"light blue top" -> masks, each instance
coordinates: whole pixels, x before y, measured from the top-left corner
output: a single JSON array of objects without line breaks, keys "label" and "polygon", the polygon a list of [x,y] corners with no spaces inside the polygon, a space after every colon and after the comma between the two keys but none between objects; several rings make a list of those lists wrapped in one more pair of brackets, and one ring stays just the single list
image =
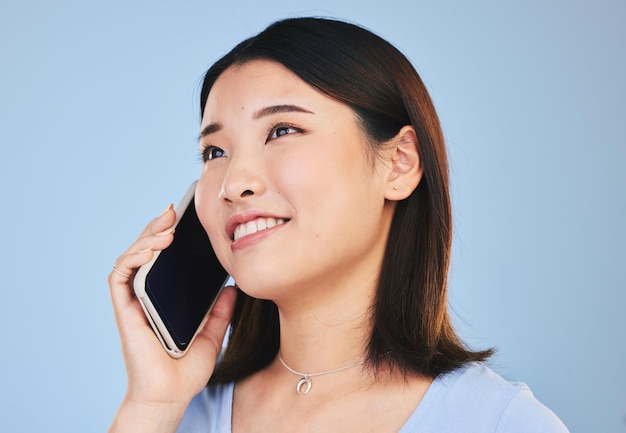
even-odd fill
[{"label": "light blue top", "polygon": [[[565,433],[569,431],[555,414],[539,402],[525,384],[508,382],[487,367],[481,364],[472,363],[462,368],[439,377],[434,380],[420,403],[399,433],[540,433]],[[177,431],[179,433],[230,433],[234,384],[230,383],[206,388],[193,399]]]}]

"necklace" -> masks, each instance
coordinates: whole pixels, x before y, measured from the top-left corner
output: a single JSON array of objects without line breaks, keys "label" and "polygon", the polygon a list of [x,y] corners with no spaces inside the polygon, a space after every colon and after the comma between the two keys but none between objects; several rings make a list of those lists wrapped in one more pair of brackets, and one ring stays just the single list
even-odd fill
[{"label": "necklace", "polygon": [[[367,359],[361,361],[355,364],[342,367],[322,372],[314,373],[305,373],[299,372],[293,369],[286,364],[279,352],[279,359],[282,365],[290,372],[297,376],[301,376],[296,386],[296,390],[298,394],[308,394],[312,387],[312,383],[311,378],[313,377],[325,375],[334,373],[357,367],[362,365],[366,363]],[[306,385],[305,389],[303,391],[302,388]]]}]

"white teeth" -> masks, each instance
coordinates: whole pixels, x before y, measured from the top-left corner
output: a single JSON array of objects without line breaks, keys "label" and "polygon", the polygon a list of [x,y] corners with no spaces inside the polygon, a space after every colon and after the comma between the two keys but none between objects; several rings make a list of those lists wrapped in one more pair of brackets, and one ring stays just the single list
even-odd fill
[{"label": "white teeth", "polygon": [[255,221],[251,221],[245,224],[245,231],[248,233],[253,233],[257,231],[258,231],[258,229]]},{"label": "white teeth", "polygon": [[236,240],[250,234],[256,233],[256,232],[274,227],[274,226],[284,224],[285,220],[281,218],[271,218],[258,218],[243,224],[238,225],[235,229],[234,234],[234,240]]}]

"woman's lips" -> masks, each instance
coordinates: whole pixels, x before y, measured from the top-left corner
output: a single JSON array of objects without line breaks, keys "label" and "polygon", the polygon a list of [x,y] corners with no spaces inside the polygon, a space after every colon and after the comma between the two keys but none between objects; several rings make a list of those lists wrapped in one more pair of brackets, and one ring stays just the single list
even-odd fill
[{"label": "woman's lips", "polygon": [[234,227],[231,249],[234,251],[245,249],[260,242],[278,230],[282,229],[289,220],[290,219],[271,217],[259,217],[238,225]]},{"label": "woman's lips", "polygon": [[239,250],[255,244],[269,236],[274,232],[282,228],[291,219],[266,212],[257,210],[248,210],[248,211],[233,215],[228,220],[226,224],[226,231],[232,242],[231,247],[234,250]]}]

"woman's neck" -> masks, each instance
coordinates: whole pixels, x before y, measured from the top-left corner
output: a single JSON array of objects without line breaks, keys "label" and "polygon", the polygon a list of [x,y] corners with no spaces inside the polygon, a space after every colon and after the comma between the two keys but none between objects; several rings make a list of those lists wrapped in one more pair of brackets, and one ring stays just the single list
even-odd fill
[{"label": "woman's neck", "polygon": [[308,296],[303,296],[290,302],[277,302],[280,321],[280,354],[285,363],[295,370],[305,373],[315,373],[334,369],[361,362],[365,357],[366,348],[371,332],[371,316],[377,282],[372,278],[366,278],[355,284],[336,286],[332,289],[307,290]]}]

